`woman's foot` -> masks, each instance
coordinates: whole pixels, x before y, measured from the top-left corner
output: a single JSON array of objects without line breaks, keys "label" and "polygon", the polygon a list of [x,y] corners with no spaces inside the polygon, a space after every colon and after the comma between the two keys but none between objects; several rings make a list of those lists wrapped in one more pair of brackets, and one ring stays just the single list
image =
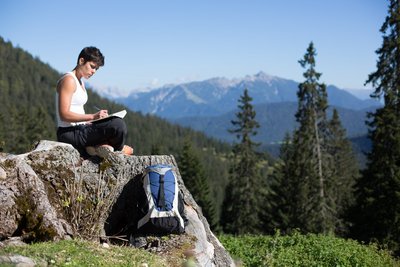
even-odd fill
[{"label": "woman's foot", "polygon": [[124,155],[133,155],[134,150],[133,149],[132,147],[125,145],[124,145],[121,151]]}]

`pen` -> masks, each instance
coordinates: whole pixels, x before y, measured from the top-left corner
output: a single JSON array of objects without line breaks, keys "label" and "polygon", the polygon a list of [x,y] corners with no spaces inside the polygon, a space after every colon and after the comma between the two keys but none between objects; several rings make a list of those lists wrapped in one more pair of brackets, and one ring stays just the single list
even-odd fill
[{"label": "pen", "polygon": [[[98,107],[94,105],[93,107],[98,111],[100,111],[103,110]],[[108,111],[105,112],[108,113]]]}]

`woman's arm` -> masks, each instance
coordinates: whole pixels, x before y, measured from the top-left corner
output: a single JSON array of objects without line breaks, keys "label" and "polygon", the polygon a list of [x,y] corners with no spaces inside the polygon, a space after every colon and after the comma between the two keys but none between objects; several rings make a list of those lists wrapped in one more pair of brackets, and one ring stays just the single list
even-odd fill
[{"label": "woman's arm", "polygon": [[60,117],[63,121],[70,122],[76,122],[89,121],[100,118],[100,111],[94,114],[80,114],[70,111],[71,100],[74,93],[76,89],[76,83],[73,77],[68,75],[61,79],[57,86],[58,96],[58,104],[59,110],[58,110]]}]

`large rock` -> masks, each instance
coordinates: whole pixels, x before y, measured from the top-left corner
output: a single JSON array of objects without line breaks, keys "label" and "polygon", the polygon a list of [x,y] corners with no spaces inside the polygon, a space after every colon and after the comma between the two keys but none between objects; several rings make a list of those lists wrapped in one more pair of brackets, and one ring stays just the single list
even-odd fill
[{"label": "large rock", "polygon": [[[38,143],[35,149],[29,153],[18,155],[0,155],[0,241],[13,236],[21,236],[24,241],[34,241],[55,240],[79,236],[87,238],[123,239],[129,225],[135,224],[135,216],[131,197],[134,191],[134,180],[141,176],[147,166],[157,164],[168,164],[173,166],[178,176],[179,187],[184,197],[186,215],[188,219],[185,236],[185,240],[192,240],[192,252],[200,266],[234,266],[234,262],[215,236],[210,230],[209,226],[199,207],[185,187],[176,162],[172,155],[152,156],[125,156],[116,153],[110,159],[102,161],[98,159],[82,160],[77,152],[71,145],[44,140]],[[191,235],[195,238],[186,238]]]}]

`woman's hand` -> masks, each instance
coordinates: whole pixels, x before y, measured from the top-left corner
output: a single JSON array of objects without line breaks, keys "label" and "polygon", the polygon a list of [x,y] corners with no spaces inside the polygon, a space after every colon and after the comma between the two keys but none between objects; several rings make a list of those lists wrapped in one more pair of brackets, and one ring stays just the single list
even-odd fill
[{"label": "woman's hand", "polygon": [[106,110],[102,110],[98,111],[98,112],[94,114],[94,119],[97,120],[95,119],[100,119],[108,117],[108,111]]}]

